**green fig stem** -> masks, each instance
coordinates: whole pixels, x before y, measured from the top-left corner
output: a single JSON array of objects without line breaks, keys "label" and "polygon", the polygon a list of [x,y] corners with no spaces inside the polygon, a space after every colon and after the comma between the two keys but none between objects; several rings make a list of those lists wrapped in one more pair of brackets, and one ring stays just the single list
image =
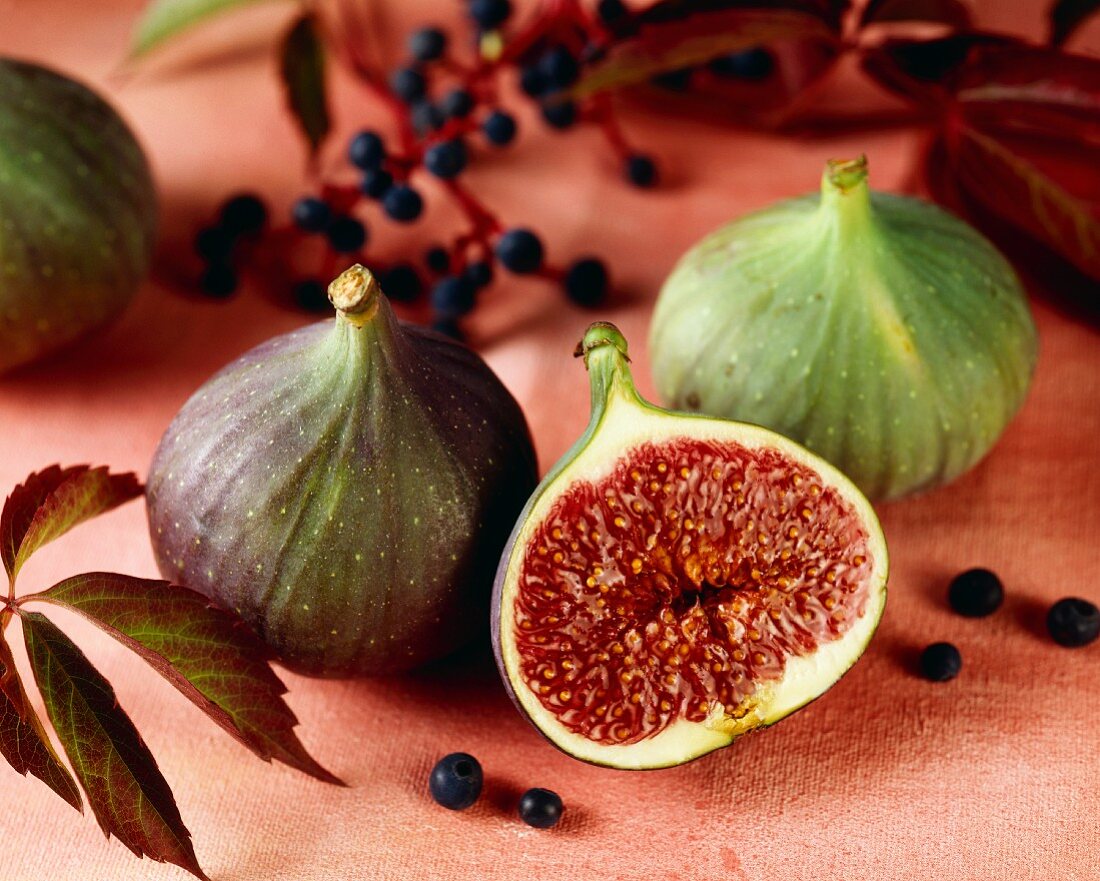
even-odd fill
[{"label": "green fig stem", "polygon": [[629,365],[628,345],[626,339],[616,326],[608,322],[595,322],[589,326],[584,336],[575,349],[575,357],[583,357],[585,366],[589,373],[593,423],[599,422],[612,399],[619,398],[627,402],[641,404],[641,399],[635,387]]},{"label": "green fig stem", "polygon": [[339,275],[328,287],[328,297],[341,318],[356,327],[362,327],[373,318],[377,311],[382,294],[381,288],[377,280],[369,270],[360,264],[354,264]]},{"label": "green fig stem", "polygon": [[851,160],[828,160],[822,180],[821,211],[834,218],[843,234],[863,228],[871,222],[872,210],[869,188],[867,184],[868,166],[865,154]]}]

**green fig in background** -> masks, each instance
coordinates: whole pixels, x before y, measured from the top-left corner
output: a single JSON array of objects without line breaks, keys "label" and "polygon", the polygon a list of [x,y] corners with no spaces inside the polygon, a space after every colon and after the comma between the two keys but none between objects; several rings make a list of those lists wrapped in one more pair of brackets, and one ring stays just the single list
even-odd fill
[{"label": "green fig in background", "polygon": [[155,238],[156,198],[149,167],[138,143],[119,115],[92,90],[58,73],[33,64],[0,58],[0,371],[41,358],[113,320],[131,300],[148,269]]},{"label": "green fig in background", "polygon": [[757,423],[788,435],[836,465],[873,498],[893,498],[946,483],[976,464],[990,449],[1024,401],[1037,359],[1037,336],[1024,291],[1006,259],[977,231],[948,213],[918,199],[869,190],[866,161],[829,162],[819,193],[785,201],[740,219],[707,236],[681,259],[661,290],[650,328],[650,360],[658,393],[670,406]]},{"label": "green fig in background", "polygon": [[244,617],[288,668],[312,675],[349,676],[400,671],[443,656],[485,631],[494,569],[513,522],[538,480],[535,455],[522,410],[488,366],[467,347],[422,328],[397,322],[374,277],[360,265],[345,271],[328,289],[338,317],[269,340],[229,365],[198,390],[173,420],[156,451],[147,483],[148,516],[157,562],[166,578],[203,593]]}]

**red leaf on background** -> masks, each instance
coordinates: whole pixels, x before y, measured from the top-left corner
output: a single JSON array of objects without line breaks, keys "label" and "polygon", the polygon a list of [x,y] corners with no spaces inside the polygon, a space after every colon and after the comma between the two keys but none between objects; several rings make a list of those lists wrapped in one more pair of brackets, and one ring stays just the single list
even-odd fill
[{"label": "red leaf on background", "polygon": [[738,9],[769,10],[785,10],[805,13],[821,19],[833,30],[839,32],[844,14],[851,5],[850,0],[659,0],[629,16],[630,23],[635,27],[641,25],[666,24],[687,19],[697,15]]},{"label": "red leaf on background", "polygon": [[175,864],[206,880],[197,861],[190,838],[167,783],[129,717],[119,705],[113,689],[73,642],[45,617],[37,613],[20,612],[29,659],[51,720],[101,827],[109,838],[112,834],[137,855]]},{"label": "red leaf on background", "polygon": [[1077,28],[1100,9],[1100,0],[1057,0],[1051,7],[1048,14],[1050,29],[1049,42],[1056,47],[1065,43]]},{"label": "red leaf on background", "polygon": [[940,112],[946,161],[960,195],[1050,248],[1087,275],[1100,279],[1100,180],[1096,158],[1100,153],[1100,61],[979,33],[930,41],[889,41],[865,58],[864,65],[883,85]]},{"label": "red leaf on background", "polygon": [[0,519],[0,551],[9,580],[13,582],[24,562],[37,549],[82,522],[141,495],[143,488],[133,473],[109,474],[106,467],[75,466],[63,469],[56,465],[31,475],[7,497]]},{"label": "red leaf on background", "polygon": [[10,647],[0,631],[0,752],[14,769],[22,775],[31,774],[44,782],[79,812],[83,812],[82,800],[75,782],[57,755],[38,717],[29,702],[13,658]]},{"label": "red leaf on background", "polygon": [[342,785],[341,781],[316,762],[307,752],[293,731],[299,721],[281,697],[287,690],[268,664],[269,650],[238,618],[216,607],[199,593],[164,582],[108,573],[90,573],[69,578],[27,600],[45,601],[77,612],[137,653],[225,730],[265,761],[274,759],[324,781]]},{"label": "red leaf on background", "polygon": [[969,6],[962,0],[871,0],[863,9],[860,21],[862,26],[878,23],[914,21],[937,23],[959,28],[968,28],[972,21]]},{"label": "red leaf on background", "polygon": [[[630,37],[617,41],[604,60],[592,66],[571,91],[575,96],[582,97],[606,90],[640,83],[659,73],[699,65],[726,54],[781,40],[794,39],[816,39],[834,44],[838,39],[835,29],[816,12],[786,8],[759,8],[764,4],[757,4],[752,8],[717,9],[713,11],[698,11],[697,7],[679,17],[635,19],[640,24]],[[793,6],[817,7],[822,4],[797,4]],[[659,3],[649,13],[663,6]]]}]

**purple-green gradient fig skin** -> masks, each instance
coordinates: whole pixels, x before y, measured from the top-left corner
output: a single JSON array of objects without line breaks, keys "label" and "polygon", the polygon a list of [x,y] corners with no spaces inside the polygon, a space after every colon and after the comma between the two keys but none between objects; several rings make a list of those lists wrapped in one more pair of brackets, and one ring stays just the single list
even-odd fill
[{"label": "purple-green gradient fig skin", "polygon": [[0,58],[0,373],[47,356],[109,323],[126,308],[147,272],[155,240],[157,208],[153,180],[141,147],[117,112],[91,89],[57,72],[30,63]]},{"label": "purple-green gradient fig skin", "polygon": [[483,361],[465,346],[422,328],[397,322],[371,273],[356,265],[341,275],[328,289],[338,317],[271,339],[223,369],[195,393],[172,422],[155,453],[147,486],[149,522],[158,564],[165,577],[203,593],[245,618],[289,669],[312,675],[349,676],[396,672],[442,657],[484,632],[493,573],[511,527],[538,480],[535,453],[520,406]]}]

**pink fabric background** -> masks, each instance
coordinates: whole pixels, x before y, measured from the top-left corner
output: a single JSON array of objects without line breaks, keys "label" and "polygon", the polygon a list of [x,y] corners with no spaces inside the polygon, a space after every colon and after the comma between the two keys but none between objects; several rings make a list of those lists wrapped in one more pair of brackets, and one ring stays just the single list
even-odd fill
[{"label": "pink fabric background", "polygon": [[[484,657],[384,682],[318,682],[287,675],[303,741],[352,787],[338,790],[254,759],[122,648],[81,623],[56,615],[111,680],[171,782],[203,867],[218,881],[313,881],[317,879],[770,879],[1100,879],[1100,645],[1070,653],[1045,638],[1041,620],[1049,602],[1070,593],[1100,600],[1100,352],[1097,329],[1044,297],[1032,279],[1043,352],[1030,400],[987,462],[949,488],[880,509],[893,556],[890,599],[883,625],[864,658],[831,693],[771,731],[677,770],[618,773],[579,764],[549,747],[514,711]],[[209,30],[211,44],[254,30],[253,47],[224,68],[204,67],[182,51],[158,73],[123,84],[109,75],[123,56],[139,3],[0,0],[0,52],[41,60],[96,83],[114,97],[149,149],[163,196],[162,248],[157,274],[115,328],[52,362],[0,379],[0,489],[48,463],[105,463],[144,474],[157,439],[181,403],[216,368],[259,341],[307,320],[272,304],[252,286],[226,305],[179,296],[188,240],[227,191],[258,187],[283,209],[300,189],[300,147],[284,114],[264,36],[287,12],[278,4],[249,14],[234,28]],[[668,185],[646,195],[622,186],[595,132],[558,135],[528,124],[518,148],[472,170],[469,178],[508,222],[531,222],[545,232],[554,258],[592,250],[610,257],[625,296],[604,312],[630,336],[642,389],[651,393],[644,342],[651,299],[678,254],[702,234],[738,213],[816,187],[823,160],[867,151],[877,188],[912,191],[922,142],[918,132],[900,129],[806,141],[744,132],[693,117],[669,118],[629,109],[624,118],[631,137],[664,158]],[[474,343],[525,406],[544,470],[563,452],[587,419],[586,383],[570,349],[593,316],[568,306],[548,285],[503,278],[472,322]],[[138,860],[47,791],[0,766],[0,877],[5,881],[182,880],[183,870]],[[155,574],[141,503],[133,503],[74,532],[36,557],[20,579],[26,591],[82,570]],[[488,774],[484,799],[459,816],[434,806],[425,792],[426,774],[437,757],[458,748],[478,755]],[[1009,588],[1006,606],[989,621],[961,620],[945,607],[948,577],[973,564],[997,569]],[[531,831],[512,815],[519,792],[537,784],[558,790],[568,806],[564,822],[552,832]],[[954,641],[964,654],[963,675],[948,685],[928,685],[911,672],[918,648],[939,639]],[[1042,3],[985,3],[981,17],[990,26],[1039,34]],[[379,220],[372,227],[385,252],[418,254],[432,240],[424,225],[400,233]],[[343,80],[336,104],[343,131],[384,116]],[[404,24],[437,17],[430,2],[391,4]],[[823,101],[834,108],[849,99],[852,78],[843,76]],[[1076,46],[1100,48],[1095,25]],[[432,219],[444,210],[426,182]]]}]

